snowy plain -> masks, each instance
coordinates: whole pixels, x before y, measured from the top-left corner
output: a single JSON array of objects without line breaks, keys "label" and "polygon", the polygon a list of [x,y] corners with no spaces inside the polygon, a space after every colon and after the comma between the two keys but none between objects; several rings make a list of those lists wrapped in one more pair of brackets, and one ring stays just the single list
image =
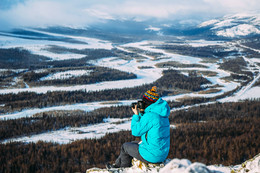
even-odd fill
[{"label": "snowy plain", "polygon": [[[201,64],[207,67],[205,68],[172,68],[178,70],[190,70],[211,71],[216,73],[216,76],[202,76],[209,80],[212,84],[210,85],[218,85],[219,93],[202,94],[198,92],[189,93],[172,96],[162,97],[167,101],[190,97],[214,97],[235,89],[240,86],[240,82],[227,81],[220,79],[230,75],[231,72],[225,71],[218,68],[220,66],[216,63],[202,63],[200,58],[180,55],[167,52],[164,50],[153,48],[159,44],[163,44],[163,42],[153,41],[140,41],[142,42],[131,43],[114,47],[126,52],[130,52],[129,47],[151,52],[162,54],[158,60],[156,60],[151,56],[144,53],[139,53],[139,55],[146,58],[141,61],[134,59],[127,60],[116,57],[108,57],[94,61],[91,61],[92,64],[116,69],[127,72],[133,73],[137,75],[136,79],[102,82],[94,84],[84,85],[62,86],[63,87],[51,86],[6,89],[2,89],[0,92],[2,94],[23,92],[28,91],[28,92],[45,93],[49,91],[73,91],[78,90],[95,91],[113,88],[122,88],[139,86],[144,84],[151,83],[160,78],[164,69],[156,67],[156,64],[161,62],[174,61],[187,64]],[[77,44],[48,41],[44,41],[40,42],[18,38],[7,37],[1,38],[0,36],[0,44],[2,48],[18,47],[23,46],[24,48],[36,53],[35,49],[40,51],[52,44],[57,44],[64,47],[82,49],[87,47],[96,48],[94,49],[103,48],[112,49],[110,42],[95,39],[78,37],[74,37],[72,38],[82,40],[89,44],[77,46]],[[85,103],[70,105],[58,106],[42,108],[29,109],[18,112],[2,115],[0,115],[0,119],[4,120],[26,117],[30,117],[37,113],[58,110],[77,110],[92,111],[99,108],[120,105],[129,105],[135,100],[120,100],[122,101],[117,101],[113,104],[106,104],[106,102],[101,102]],[[70,142],[72,136],[67,133],[67,129],[62,129],[64,130],[53,131],[51,136],[50,132],[43,134],[33,135],[33,136],[14,139],[8,139],[5,141],[13,141],[36,142],[40,140],[62,143]],[[219,100],[223,102],[232,101],[237,101],[241,99],[260,98],[260,87],[253,87],[253,84],[260,78],[260,68],[258,67],[258,74],[252,82],[238,92],[233,96]],[[42,79],[43,80],[58,78],[64,78],[74,76],[87,75],[90,71],[68,71],[61,73],[57,73]],[[198,46],[215,45],[226,44],[223,42],[217,42],[201,40],[193,40],[186,43],[195,47]],[[91,135],[90,131],[88,135],[82,134],[77,134],[76,130],[75,133],[77,137],[73,137],[73,140],[85,138],[96,136],[94,131]],[[124,129],[119,125],[121,127],[115,128],[114,133]],[[256,64],[258,59],[250,59],[251,63]],[[52,53],[48,52],[46,55],[49,57],[54,57]],[[152,68],[139,68],[143,66],[147,66]],[[61,133],[68,134],[60,137]],[[42,33],[51,35],[53,34],[44,32]],[[58,36],[71,37],[58,34]],[[179,110],[174,108],[172,111]],[[185,109],[189,107],[189,106],[182,108]],[[129,127],[126,125],[125,130]],[[102,122],[99,126],[103,126]],[[70,57],[70,55],[64,55]],[[47,137],[48,135],[52,137]]]},{"label": "snowy plain", "polygon": [[[96,61],[91,61],[92,64],[102,66],[114,68],[122,71],[129,72],[133,73],[137,75],[137,79],[124,80],[104,82],[101,82],[97,84],[82,85],[66,86],[67,87],[48,86],[28,88],[1,89],[0,94],[16,93],[23,92],[28,92],[45,93],[49,91],[73,91],[78,90],[95,91],[113,88],[123,88],[139,86],[144,84],[151,83],[160,78],[164,69],[155,67],[157,63],[172,61],[176,61],[187,64],[200,64],[208,66],[208,68],[191,68],[187,69],[175,68],[178,70],[190,70],[213,71],[217,71],[219,76],[211,77],[206,77],[214,84],[216,84],[217,80],[222,84],[224,84],[219,79],[227,76],[231,73],[218,69],[218,64],[209,64],[201,63],[202,59],[193,57],[169,53],[163,50],[155,49],[149,46],[150,42],[146,41],[142,41],[144,42],[132,43],[121,46],[120,50],[130,51],[123,47],[133,47],[141,49],[146,51],[158,53],[162,53],[163,55],[161,59],[156,61],[150,56],[144,55],[148,58],[141,62],[134,59],[132,60],[125,60],[114,57],[103,58],[103,59]],[[232,83],[224,83],[226,88],[222,91],[231,90],[240,84],[231,82]],[[145,69],[139,69],[143,66],[148,66],[153,68]],[[196,43],[202,42],[203,44],[203,39]]]}]

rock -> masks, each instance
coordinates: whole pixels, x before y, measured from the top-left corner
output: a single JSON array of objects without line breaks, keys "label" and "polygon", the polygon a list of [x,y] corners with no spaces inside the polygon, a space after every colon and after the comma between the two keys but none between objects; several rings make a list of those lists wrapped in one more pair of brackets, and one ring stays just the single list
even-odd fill
[{"label": "rock", "polygon": [[234,173],[260,173],[260,153],[253,158],[246,161],[240,165],[239,166],[235,166],[232,170],[231,172]]},{"label": "rock", "polygon": [[187,168],[186,167],[186,172],[189,173],[214,173],[208,169],[207,166],[201,163],[198,163],[196,162],[192,164]]},{"label": "rock", "polygon": [[86,173],[260,173],[260,152],[258,155],[251,159],[246,161],[240,165],[234,166],[229,166],[229,167],[213,165],[207,166],[204,164],[196,162],[192,164],[189,160],[185,159],[180,159],[166,160],[164,163],[160,164],[147,164],[136,159],[132,159],[132,167],[128,168],[121,168],[106,170],[108,169],[92,168],[87,170]]},{"label": "rock", "polygon": [[158,164],[149,163],[149,164],[142,162],[141,161],[134,158],[133,160],[132,158],[132,169],[135,169],[133,170],[140,172],[138,171],[145,172],[159,172],[161,168],[162,168],[166,165],[164,163]]}]

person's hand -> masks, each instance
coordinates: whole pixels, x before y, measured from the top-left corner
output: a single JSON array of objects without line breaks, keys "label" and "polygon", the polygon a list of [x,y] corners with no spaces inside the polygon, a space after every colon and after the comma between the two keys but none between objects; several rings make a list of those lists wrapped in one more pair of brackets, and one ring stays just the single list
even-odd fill
[{"label": "person's hand", "polygon": [[132,110],[134,113],[134,114],[138,115],[137,105],[136,104],[134,109],[133,107]]}]

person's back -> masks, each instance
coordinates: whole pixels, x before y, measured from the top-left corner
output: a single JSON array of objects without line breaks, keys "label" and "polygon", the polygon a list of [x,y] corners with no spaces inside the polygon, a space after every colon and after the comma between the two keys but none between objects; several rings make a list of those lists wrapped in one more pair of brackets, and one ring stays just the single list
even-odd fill
[{"label": "person's back", "polygon": [[142,142],[139,146],[139,151],[142,157],[149,162],[154,163],[158,163],[164,161],[168,155],[170,146],[170,126],[168,117],[170,113],[170,109],[166,101],[165,101],[160,98],[159,100],[149,106],[145,109],[145,113],[140,117],[140,115],[134,115],[132,121],[131,127],[133,136],[141,136]]}]

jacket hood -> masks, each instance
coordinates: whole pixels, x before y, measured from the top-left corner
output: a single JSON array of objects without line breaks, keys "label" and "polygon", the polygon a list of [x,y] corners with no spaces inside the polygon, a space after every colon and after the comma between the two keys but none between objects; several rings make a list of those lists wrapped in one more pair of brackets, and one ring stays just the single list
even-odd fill
[{"label": "jacket hood", "polygon": [[161,98],[159,98],[156,102],[152,104],[145,109],[145,112],[153,112],[158,114],[163,117],[168,117],[170,114],[170,108],[167,102]]}]

